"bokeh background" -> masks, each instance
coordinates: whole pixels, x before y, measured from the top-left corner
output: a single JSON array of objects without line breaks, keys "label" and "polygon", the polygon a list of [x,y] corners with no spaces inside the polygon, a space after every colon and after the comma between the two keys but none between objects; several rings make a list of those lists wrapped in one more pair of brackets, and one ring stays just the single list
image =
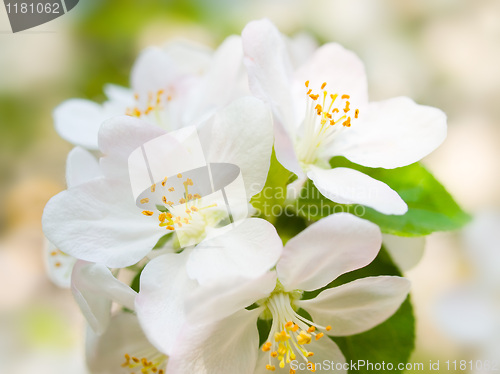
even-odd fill
[{"label": "bokeh background", "polygon": [[[103,100],[102,86],[106,83],[128,85],[128,75],[134,59],[143,48],[149,45],[160,45],[173,38],[191,39],[215,48],[229,34],[238,34],[249,20],[268,17],[286,34],[310,33],[320,42],[337,41],[358,54],[367,66],[371,100],[378,100],[401,95],[410,96],[419,103],[439,107],[449,115],[449,136],[443,145],[423,162],[448,189],[466,211],[473,213],[500,205],[500,104],[500,2],[496,0],[251,0],[184,0],[180,1],[80,0],[80,4],[68,14],[47,24],[16,34],[11,34],[5,9],[0,8],[0,373],[23,374],[34,372],[39,374],[86,373],[84,362],[84,322],[69,292],[52,285],[45,274],[43,256],[44,240],[40,223],[43,207],[50,197],[65,188],[64,175],[65,157],[72,146],[58,137],[53,128],[51,112],[63,100],[73,97]],[[420,264],[405,274],[413,281],[413,295],[417,320],[417,347],[412,361],[470,359],[471,353],[437,326],[434,316],[434,305],[451,286],[470,278],[472,273],[459,233],[437,233],[428,237],[426,250]]]}]

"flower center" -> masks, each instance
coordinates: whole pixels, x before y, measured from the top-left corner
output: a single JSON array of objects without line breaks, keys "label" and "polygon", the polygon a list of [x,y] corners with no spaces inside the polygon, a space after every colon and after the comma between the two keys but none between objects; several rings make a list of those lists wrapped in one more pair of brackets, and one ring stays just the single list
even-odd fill
[{"label": "flower center", "polygon": [[131,355],[127,353],[124,355],[125,361],[121,365],[122,368],[126,368],[132,374],[139,372],[139,373],[144,374],[165,374],[168,357],[165,355],[151,348],[138,353],[135,355]]},{"label": "flower center", "polygon": [[167,94],[162,88],[156,92],[149,92],[146,100],[140,97],[138,93],[134,94],[134,98],[136,102],[136,106],[127,108],[125,115],[134,116],[139,118],[142,116],[147,116],[151,113],[155,113],[158,117],[160,112],[164,109],[164,105],[169,103],[172,99],[173,96],[171,94]]},{"label": "flower center", "polygon": [[330,94],[325,90],[326,82],[321,85],[321,94],[312,93],[312,89],[309,88],[309,81],[305,81],[306,91],[306,112],[303,124],[303,131],[302,138],[298,141],[297,150],[298,157],[300,162],[307,165],[316,163],[322,149],[331,145],[336,135],[348,128],[351,127],[351,118],[357,119],[359,115],[359,109],[350,110],[350,96],[346,94]]},{"label": "flower center", "polygon": [[[324,327],[316,324],[297,314],[292,305],[294,295],[284,292],[279,291],[272,294],[266,302],[267,307],[272,316],[272,327],[267,342],[262,345],[262,352],[269,352],[269,361],[265,368],[270,371],[276,371],[274,363],[277,360],[279,367],[283,368],[292,361],[301,358],[305,361],[309,370],[314,371],[314,364],[308,360],[315,354],[307,348],[312,341],[321,339],[324,335],[322,331],[329,331],[331,326]],[[295,374],[294,370],[290,367],[290,373]]]},{"label": "flower center", "polygon": [[[188,243],[201,241],[207,235],[207,229],[217,226],[224,218],[224,213],[217,209],[217,203],[207,204],[199,193],[193,194],[189,192],[189,186],[193,186],[193,181],[188,177],[183,183],[185,192],[176,204],[168,198],[168,193],[175,193],[175,187],[166,187],[167,177],[160,183],[151,185],[151,193],[155,193],[157,186],[161,185],[164,190],[165,195],[162,196],[162,203],[155,204],[157,211],[147,210],[141,212],[146,216],[157,216],[159,222],[159,226],[164,228],[169,231],[176,231],[179,241],[184,247]],[[140,200],[140,204],[150,204],[150,198],[144,198]],[[182,174],[178,174],[176,178],[182,178]]]}]

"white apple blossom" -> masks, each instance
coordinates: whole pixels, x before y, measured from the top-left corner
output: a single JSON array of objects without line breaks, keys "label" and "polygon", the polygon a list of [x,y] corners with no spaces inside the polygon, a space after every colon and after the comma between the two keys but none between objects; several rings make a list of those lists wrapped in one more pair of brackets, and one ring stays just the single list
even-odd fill
[{"label": "white apple blossom", "polygon": [[[337,336],[353,335],[368,330],[389,318],[399,307],[409,293],[409,281],[401,277],[385,276],[362,278],[337,287],[326,289],[313,299],[302,299],[304,291],[319,290],[341,275],[369,264],[378,254],[381,244],[381,233],[376,225],[347,213],[340,213],[321,219],[287,242],[274,270],[268,271],[259,277],[243,278],[235,273],[230,281],[218,282],[215,278],[200,286],[190,279],[183,265],[190,256],[168,255],[158,257],[145,266],[141,279],[141,289],[136,301],[136,312],[147,336],[157,349],[169,355],[168,373],[231,374],[237,372],[241,374],[265,373],[269,371],[301,373],[314,370],[325,359],[341,363],[346,362],[338,346],[324,335]],[[258,318],[272,319],[272,327],[266,342],[259,349]],[[298,314],[298,309],[304,309],[311,315],[312,321]],[[309,367],[305,370],[295,370],[293,365],[300,363]],[[176,256],[174,261],[169,261],[168,256]],[[232,249],[237,250],[237,242]],[[248,262],[248,267],[256,266]]]},{"label": "white apple blossom", "polygon": [[98,335],[89,329],[87,333],[86,349],[87,365],[91,374],[130,374],[134,373],[151,374],[166,374],[167,356],[157,351],[146,338],[135,315],[128,312],[118,312],[111,320],[108,328],[104,334]]},{"label": "white apple blossom", "polygon": [[416,162],[431,152],[442,143],[446,136],[446,118],[443,112],[435,108],[415,104],[410,98],[400,97],[378,102],[368,103],[366,76],[363,65],[355,54],[334,43],[325,44],[314,52],[307,61],[298,66],[294,66],[283,37],[269,20],[251,21],[243,30],[242,39],[251,92],[256,96],[269,103],[273,111],[275,122],[275,147],[278,160],[289,170],[299,177],[289,188],[290,197],[296,197],[308,177],[324,196],[338,203],[349,204],[357,203],[371,207],[385,214],[405,214],[407,206],[397,193],[383,183],[353,169],[340,167],[331,169],[328,161],[335,156],[343,156],[355,163],[369,167],[396,168]]},{"label": "white apple blossom", "polygon": [[[43,219],[44,233],[60,250],[82,260],[98,263],[114,268],[125,267],[136,263],[149,253],[161,237],[170,232],[168,225],[162,225],[168,217],[156,216],[138,208],[132,193],[128,173],[128,157],[135,150],[150,140],[166,134],[165,130],[137,118],[122,116],[110,120],[102,125],[99,135],[99,148],[103,155],[99,162],[102,176],[70,188],[51,199],[45,209]],[[268,174],[273,138],[270,114],[265,104],[255,98],[247,97],[236,100],[226,107],[219,110],[209,122],[210,126],[204,126],[199,131],[207,162],[212,163],[222,162],[235,164],[240,168],[248,199],[262,189]],[[249,225],[261,225],[261,230],[268,231],[270,224],[262,220]],[[162,162],[174,164],[179,161],[173,157]],[[211,220],[201,220],[203,225]],[[160,204],[168,205],[168,201],[164,201]]]},{"label": "white apple blossom", "polygon": [[149,47],[142,52],[133,67],[131,74],[131,89],[108,84],[104,90],[108,100],[102,104],[82,99],[69,99],[56,108],[54,112],[55,127],[62,138],[74,144],[93,150],[98,149],[98,131],[104,121],[113,117],[126,114],[137,117],[168,130],[172,130],[188,125],[196,125],[206,120],[219,108],[226,104],[231,100],[247,93],[246,75],[242,63],[242,50],[240,36],[229,36],[214,53],[196,45],[183,42],[171,42],[163,48]]}]

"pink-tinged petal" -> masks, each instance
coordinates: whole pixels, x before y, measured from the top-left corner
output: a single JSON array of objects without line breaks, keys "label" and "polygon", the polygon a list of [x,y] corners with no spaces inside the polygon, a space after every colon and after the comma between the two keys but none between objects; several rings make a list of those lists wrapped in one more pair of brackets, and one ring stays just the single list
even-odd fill
[{"label": "pink-tinged petal", "polygon": [[57,248],[66,253],[77,258],[92,262],[102,263],[109,267],[125,267],[135,264],[145,256],[154,246],[161,236],[165,234],[165,229],[158,226],[157,217],[143,215],[135,203],[129,184],[120,181],[106,179],[101,177],[62,192],[52,198],[45,208],[42,222],[45,235]]},{"label": "pink-tinged petal", "polygon": [[185,266],[189,251],[185,251],[180,254],[168,254],[157,257],[148,263],[141,274],[139,294],[136,299],[135,309],[142,327],[146,335],[158,350],[167,354],[171,353],[175,346],[179,334],[186,318],[185,298],[196,288],[197,284],[186,275]]},{"label": "pink-tinged petal", "polygon": [[165,130],[161,128],[134,117],[128,116],[119,116],[106,121],[102,126],[99,132],[99,149],[104,155],[99,162],[105,175],[121,178],[128,180],[129,176],[128,167],[128,158],[133,151],[149,141],[165,134]]},{"label": "pink-tinged petal", "polygon": [[179,339],[169,361],[167,368],[167,373],[174,374],[194,373],[199,374],[252,374],[257,360],[259,336],[257,328],[257,319],[262,310],[256,309],[251,311],[241,310],[222,320],[209,325],[194,325],[188,326]]},{"label": "pink-tinged petal", "polygon": [[292,70],[290,59],[284,37],[268,19],[252,21],[245,27],[242,33],[243,48],[245,57],[244,62],[248,72],[250,89],[255,96],[270,104],[277,123],[291,132],[301,121],[294,116],[294,105],[291,94]]},{"label": "pink-tinged petal", "polygon": [[277,266],[278,278],[288,292],[297,289],[308,291],[318,289],[328,284],[342,274],[361,268],[372,262],[379,252],[382,240],[380,230],[377,225],[347,213],[340,213],[331,215],[316,222],[288,241],[284,248],[282,256]]},{"label": "pink-tinged petal", "polygon": [[[121,312],[112,317],[108,329],[101,335],[97,335],[90,328],[87,332],[86,343],[86,353],[87,365],[93,374],[107,374],[120,373],[124,370],[122,366],[126,361],[125,354],[140,358],[147,358],[152,361],[150,356],[158,353],[148,340],[142,331],[137,318],[134,314],[126,312]],[[159,367],[165,370],[166,361],[163,367]]]},{"label": "pink-tinged petal", "polygon": [[358,279],[346,284],[325,290],[316,297],[309,300],[298,300],[297,306],[304,309],[311,315],[314,322],[324,326],[331,326],[331,330],[326,333],[333,336],[345,336],[360,333],[368,330],[385,321],[397,311],[406,298],[410,290],[410,282],[404,278],[392,276],[378,276]]},{"label": "pink-tinged petal", "polygon": [[383,244],[385,248],[389,253],[392,259],[399,269],[403,271],[409,270],[416,266],[420,261],[424,253],[426,240],[425,237],[406,237],[384,234],[383,237]]},{"label": "pink-tinged petal", "polygon": [[98,132],[101,124],[112,116],[119,113],[109,113],[104,107],[89,100],[77,99],[71,99],[64,102],[54,109],[53,116],[56,130],[61,137],[66,140],[75,145],[79,145],[87,149],[94,150],[98,149]]},{"label": "pink-tinged petal", "polygon": [[323,196],[335,202],[343,204],[361,204],[372,208],[384,214],[388,214],[401,215],[406,213],[408,209],[406,204],[397,193],[384,183],[358,171],[353,169],[339,167],[330,170],[314,168],[306,174],[314,183]]},{"label": "pink-tinged petal", "polygon": [[252,279],[237,277],[230,279],[222,279],[197,288],[186,300],[186,308],[189,312],[187,316],[187,323],[195,323],[208,324],[222,319],[247,307],[260,300],[269,296],[271,292],[275,289],[277,277],[275,271],[269,271],[258,278]]},{"label": "pink-tinged petal", "polygon": [[[317,373],[347,373],[345,364],[346,362],[344,357],[338,346],[330,339],[325,337],[319,340],[313,340],[306,348],[315,354],[311,357],[307,357],[307,361],[313,364]],[[273,359],[269,363],[269,352],[265,352],[259,351],[259,358],[255,369],[254,374],[267,374],[271,372],[265,368],[269,364],[275,366],[275,373],[288,374],[292,371],[289,370],[293,368],[295,374],[310,374],[311,372],[306,363],[303,357],[297,356],[296,360],[291,361],[290,364],[286,364],[284,368],[279,368],[279,360]],[[313,368],[310,364],[309,368]]]},{"label": "pink-tinged petal", "polygon": [[216,162],[231,163],[240,167],[245,185],[246,193],[249,198],[261,191],[265,183],[269,169],[273,143],[273,133],[272,118],[268,108],[262,101],[252,97],[246,97],[234,101],[216,115],[209,143],[204,144],[208,152],[206,157],[208,162]]},{"label": "pink-tinged petal", "polygon": [[366,73],[362,61],[352,52],[347,50],[340,45],[335,43],[328,43],[317,49],[310,59],[295,72],[293,92],[297,104],[301,104],[301,111],[299,117],[303,120],[305,111],[305,96],[307,89],[304,82],[309,81],[309,88],[316,94],[321,94],[321,87],[323,83],[327,84],[324,89],[331,94],[336,94],[340,95],[335,104],[342,105],[341,111],[346,104],[340,97],[345,94],[351,96],[348,100],[352,109],[361,108],[365,107],[368,102],[368,93]]},{"label": "pink-tinged petal", "polygon": [[69,188],[89,181],[95,178],[102,176],[102,173],[99,167],[99,163],[94,155],[84,149],[79,147],[76,147],[71,150],[67,157],[66,170],[66,181]]},{"label": "pink-tinged petal", "polygon": [[494,327],[498,325],[498,308],[494,301],[494,291],[485,289],[482,285],[470,284],[457,286],[448,293],[442,296],[436,304],[434,312],[437,326],[451,337],[462,343],[469,344],[474,344],[481,343],[497,335]]},{"label": "pink-tinged petal", "polygon": [[187,263],[187,271],[191,278],[196,279],[201,285],[221,279],[235,277],[254,278],[261,276],[275,266],[282,252],[283,244],[273,225],[263,219],[251,218],[245,220],[226,233],[212,239],[204,241],[196,246]]},{"label": "pink-tinged petal", "polygon": [[105,266],[101,264],[90,263],[83,261],[78,261],[74,267],[71,280],[71,287],[73,295],[81,310],[94,332],[98,334],[102,334],[108,326],[111,315],[111,302],[115,301],[128,308],[133,309],[135,298],[137,294],[128,286],[115,278],[109,269]]},{"label": "pink-tinged petal", "polygon": [[410,99],[405,97],[398,97],[383,101],[370,103],[367,108],[360,108],[359,121],[353,120],[352,127],[341,133],[331,149],[334,155],[341,155],[358,164],[370,167],[379,167],[390,169],[408,165],[418,161],[433,151],[445,140],[447,133],[446,115],[439,109],[427,106],[418,105]]}]

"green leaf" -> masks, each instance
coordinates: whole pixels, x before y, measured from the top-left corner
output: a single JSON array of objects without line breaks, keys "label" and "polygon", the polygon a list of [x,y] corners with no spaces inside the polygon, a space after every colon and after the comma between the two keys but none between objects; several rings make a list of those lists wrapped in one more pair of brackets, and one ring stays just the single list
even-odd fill
[{"label": "green leaf", "polygon": [[395,190],[408,205],[408,212],[403,215],[385,215],[370,208],[358,205],[347,205],[337,204],[322,196],[311,181],[307,182],[297,202],[296,212],[308,219],[316,220],[327,216],[333,213],[342,211],[351,213],[373,222],[380,226],[382,232],[402,236],[424,236],[436,231],[446,231],[459,229],[469,221],[470,217],[458,205],[446,190],[425,167],[418,163],[395,169],[370,168],[360,166],[349,161],[342,157],[335,157],[329,162],[334,167],[348,167],[362,172],[385,183]]},{"label": "green leaf", "polygon": [[135,292],[139,292],[140,290],[140,279],[142,272],[144,269],[144,267],[142,267],[137,273],[134,277],[132,281],[130,286]]},{"label": "green leaf", "polygon": [[[364,333],[345,337],[336,337],[332,338],[339,346],[348,362],[362,360],[373,363],[391,363],[395,366],[391,373],[401,373],[396,366],[401,363],[407,363],[414,348],[415,334],[415,321],[409,296],[397,312],[385,322]],[[376,259],[366,267],[343,275],[321,290],[304,293],[303,298],[312,298],[324,289],[341,285],[359,278],[382,275],[402,275],[383,248]],[[362,374],[375,372],[364,367],[356,367],[356,370],[350,370],[350,373]]]},{"label": "green leaf", "polygon": [[257,216],[267,219],[269,222],[274,223],[278,217],[282,215],[284,210],[284,203],[286,199],[286,187],[292,174],[280,164],[276,158],[275,153],[273,149],[269,171],[265,185],[262,191],[258,194],[252,197],[251,203],[257,210]]},{"label": "green leaf", "polygon": [[158,241],[153,248],[153,250],[161,249],[165,246],[167,242],[173,238],[174,234],[174,232],[169,232],[161,237]]}]

